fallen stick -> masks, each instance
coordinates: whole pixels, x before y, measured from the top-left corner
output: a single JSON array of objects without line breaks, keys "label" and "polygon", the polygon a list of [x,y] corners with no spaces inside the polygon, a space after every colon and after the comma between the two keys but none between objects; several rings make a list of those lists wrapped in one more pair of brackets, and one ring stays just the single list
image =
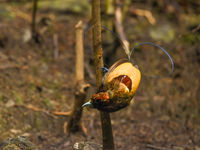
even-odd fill
[{"label": "fallen stick", "polygon": [[45,114],[54,118],[56,118],[56,116],[68,116],[72,113],[70,112],[72,111],[66,112],[53,111],[53,112],[39,108],[29,104],[30,105],[20,104],[16,104],[13,106],[18,107],[23,107],[30,110],[37,112],[41,112]]},{"label": "fallen stick", "polygon": [[160,147],[149,144],[147,144],[146,147],[149,148],[156,150],[171,150],[173,149],[163,148],[165,147]]}]

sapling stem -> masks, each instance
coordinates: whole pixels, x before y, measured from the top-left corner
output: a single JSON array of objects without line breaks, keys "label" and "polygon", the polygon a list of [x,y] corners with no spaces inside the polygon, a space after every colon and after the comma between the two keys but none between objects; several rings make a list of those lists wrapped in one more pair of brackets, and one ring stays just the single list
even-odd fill
[{"label": "sapling stem", "polygon": [[[96,81],[97,89],[99,89],[101,85],[103,75],[102,72],[101,68],[103,67],[103,52],[101,42],[101,25],[100,6],[100,0],[93,0],[92,3],[92,13],[93,31],[92,29],[93,37],[93,43],[94,59],[96,74]],[[110,114],[106,112],[102,112],[100,113],[101,117],[102,130],[103,142],[103,150],[114,150],[114,146],[112,130],[111,122],[110,118]]]},{"label": "sapling stem", "polygon": [[36,38],[37,34],[36,36],[36,16],[38,5],[38,0],[33,0],[33,4],[32,17],[32,22],[31,27],[33,40],[34,38],[36,41],[37,36]]},{"label": "sapling stem", "polygon": [[121,9],[119,0],[116,0],[115,16],[115,23],[116,31],[120,38],[122,42],[123,50],[124,48],[126,55],[127,53],[127,57],[130,53],[130,44],[127,39],[126,35],[125,35],[123,26],[122,21],[122,16],[123,18],[122,14],[122,10]]}]

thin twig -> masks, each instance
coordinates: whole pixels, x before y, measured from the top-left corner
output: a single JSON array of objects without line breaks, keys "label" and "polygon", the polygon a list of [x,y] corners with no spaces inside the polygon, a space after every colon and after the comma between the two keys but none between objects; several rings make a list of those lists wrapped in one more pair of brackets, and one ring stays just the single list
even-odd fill
[{"label": "thin twig", "polygon": [[128,41],[124,32],[123,26],[122,23],[122,11],[120,6],[118,5],[116,5],[115,16],[115,24],[116,30],[122,42],[122,45],[124,49],[126,54],[129,55],[130,53],[130,45]]},{"label": "thin twig", "polygon": [[30,105],[20,104],[16,104],[13,106],[18,107],[23,107],[27,109],[29,109],[36,112],[41,112],[45,114],[54,118],[56,117],[49,112],[51,111],[44,110],[40,108],[38,108],[34,106],[29,104]]},{"label": "thin twig", "polygon": [[51,113],[54,115],[61,116],[70,116],[72,113],[72,111],[64,112],[55,111]]},{"label": "thin twig", "polygon": [[171,149],[170,149],[162,147],[154,146],[156,145],[147,144],[146,147],[154,150],[173,150]]},{"label": "thin twig", "polygon": [[53,111],[53,112],[39,108],[29,104],[30,105],[20,104],[16,104],[13,106],[18,107],[25,107],[23,108],[29,109],[36,112],[40,112],[45,114],[54,118],[56,118],[56,116],[68,116],[72,113],[70,112],[72,111],[66,112]]},{"label": "thin twig", "polygon": [[200,23],[197,27],[192,30],[192,33],[194,33],[198,31],[199,29],[200,31]]},{"label": "thin twig", "polygon": [[153,16],[151,12],[147,10],[137,9],[131,9],[131,11],[130,12],[134,14],[139,16],[143,16],[146,17],[146,18],[149,22],[150,24],[155,25],[156,21],[156,20]]},{"label": "thin twig", "polygon": [[178,35],[179,38],[183,38],[181,37],[186,36],[190,34],[194,34],[198,31],[200,30],[200,23],[199,25],[190,31],[183,33]]}]

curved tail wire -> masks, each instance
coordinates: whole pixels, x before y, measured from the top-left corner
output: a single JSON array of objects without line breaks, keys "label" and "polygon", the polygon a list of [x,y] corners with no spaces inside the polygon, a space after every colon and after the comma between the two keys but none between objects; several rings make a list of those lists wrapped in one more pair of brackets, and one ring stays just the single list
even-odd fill
[{"label": "curved tail wire", "polygon": [[[171,64],[171,72],[166,76],[171,76],[174,71],[174,63],[172,57],[170,55],[165,49],[158,45],[154,43],[150,42],[142,42],[138,44],[132,48],[128,56],[129,61],[131,58],[131,56],[135,49],[136,48],[142,45],[151,45],[160,49],[167,55],[170,60]],[[114,36],[118,39],[121,44],[123,49],[124,49],[125,45],[124,44],[117,34],[115,33],[111,30],[105,26],[100,26],[103,28],[108,31]],[[89,25],[84,31],[83,36],[85,40],[85,35],[87,31],[91,29],[93,26],[94,25]],[[157,78],[159,78],[159,76],[152,75],[152,77]]]},{"label": "curved tail wire", "polygon": [[[172,74],[174,71],[174,63],[172,57],[170,55],[165,49],[158,45],[154,43],[150,42],[142,42],[138,44],[132,48],[129,55],[128,54],[128,58],[130,61],[131,54],[134,52],[135,48],[136,48],[142,45],[151,45],[160,49],[167,55],[170,60],[171,64],[171,71],[168,75],[168,76],[172,75]],[[154,77],[159,77],[157,76],[151,76]]]}]

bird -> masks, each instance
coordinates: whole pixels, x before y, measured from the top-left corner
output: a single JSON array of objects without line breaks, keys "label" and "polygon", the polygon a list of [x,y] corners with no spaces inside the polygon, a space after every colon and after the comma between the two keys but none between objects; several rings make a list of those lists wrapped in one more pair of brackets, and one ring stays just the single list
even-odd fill
[{"label": "bird", "polygon": [[136,91],[137,90],[140,83],[141,77],[141,73],[139,69],[135,66],[132,63],[132,62],[127,59],[120,59],[114,63],[109,69],[103,68],[103,72],[107,72],[103,76],[101,85],[97,93],[93,94],[90,100],[81,106],[86,107],[90,107],[95,108],[101,111],[110,112],[114,112],[126,107],[130,104],[130,102],[133,98]]}]

